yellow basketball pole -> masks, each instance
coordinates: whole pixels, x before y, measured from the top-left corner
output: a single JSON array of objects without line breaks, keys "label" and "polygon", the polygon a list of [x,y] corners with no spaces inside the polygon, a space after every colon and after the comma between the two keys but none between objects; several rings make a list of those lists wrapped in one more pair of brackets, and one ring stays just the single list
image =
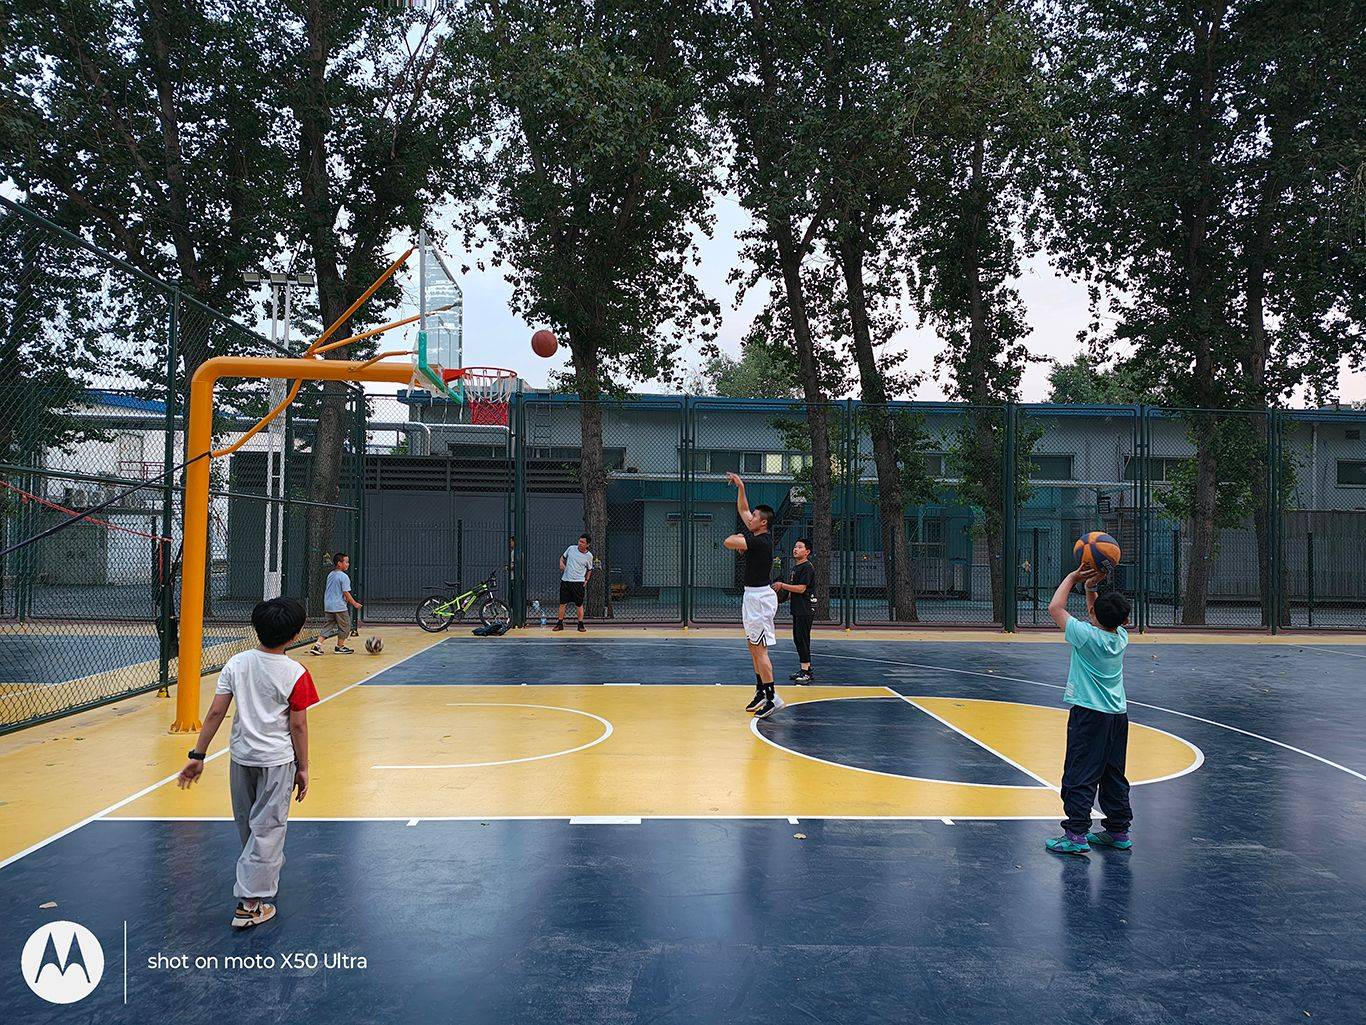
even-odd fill
[{"label": "yellow basketball pole", "polygon": [[198,732],[202,725],[200,718],[200,687],[203,641],[203,617],[207,539],[214,386],[220,378],[368,381],[409,384],[413,371],[410,363],[360,362],[298,358],[220,357],[209,359],[198,368],[191,382],[187,442],[187,457],[192,460],[186,468],[183,521],[183,549],[176,715],[170,731],[174,733]]}]

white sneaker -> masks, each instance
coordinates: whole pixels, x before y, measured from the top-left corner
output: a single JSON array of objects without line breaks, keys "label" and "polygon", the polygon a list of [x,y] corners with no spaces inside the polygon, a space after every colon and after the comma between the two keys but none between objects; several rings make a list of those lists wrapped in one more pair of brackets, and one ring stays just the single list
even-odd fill
[{"label": "white sneaker", "polygon": [[782,698],[775,693],[773,700],[767,700],[759,707],[755,713],[755,718],[766,718],[786,705]]}]

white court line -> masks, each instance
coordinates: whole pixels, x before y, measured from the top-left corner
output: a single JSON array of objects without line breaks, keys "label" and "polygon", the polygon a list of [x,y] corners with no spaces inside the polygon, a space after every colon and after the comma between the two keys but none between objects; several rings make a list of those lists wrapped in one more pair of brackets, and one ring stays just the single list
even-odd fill
[{"label": "white court line", "polygon": [[413,818],[408,821],[407,825],[410,827],[417,826],[420,820],[417,818]]},{"label": "white court line", "polygon": [[[757,738],[782,752],[819,763],[847,770],[903,780],[956,786],[999,789],[1056,790],[1045,782],[1042,787],[1022,784],[990,784],[922,777],[866,768],[845,763],[835,762],[786,747],[764,736],[759,730],[760,719],[751,719],[750,730]],[[887,701],[893,698],[878,695],[864,695],[860,696],[818,698],[788,704],[783,707],[789,708],[830,701],[867,700]]]},{"label": "white court line", "polygon": [[376,764],[371,766],[371,770],[418,770],[459,769],[501,766],[529,762],[570,755],[593,747],[610,738],[613,732],[613,726],[609,721],[595,714],[572,708],[534,704],[494,702],[450,702],[447,707],[511,707],[540,709],[571,713],[593,719],[605,727],[600,736],[589,742],[573,748],[539,755],[472,763],[426,764]]},{"label": "white court line", "polygon": [[796,817],[789,817],[787,822],[791,825],[798,825],[800,820]]},{"label": "white court line", "polygon": [[[1166,736],[1188,748],[1194,756],[1191,764],[1185,768],[1163,776],[1136,781],[1130,781],[1131,787],[1166,781],[1194,772],[1204,764],[1205,756],[1200,748],[1183,737],[1144,723],[1134,723],[1135,727]],[[965,698],[964,700],[988,701],[994,704],[1007,705],[1017,705],[1021,707],[1037,709],[1042,708],[1054,710],[1054,706],[1047,706],[1002,699]],[[916,707],[933,716],[932,712],[916,703]],[[903,699],[915,705],[914,699],[898,694]],[[959,700],[952,697],[944,697],[943,700]],[[988,746],[987,750],[999,754]],[[887,687],[892,693],[896,693],[893,688]],[[950,728],[954,728],[951,723],[945,722]],[[1053,789],[1058,789],[1043,781]],[[1029,772],[1021,766],[1022,771]],[[919,695],[924,698],[929,695]]]},{"label": "white court line", "polygon": [[641,817],[625,816],[581,816],[579,817],[572,817],[568,820],[570,825],[641,825]]},{"label": "white court line", "polygon": [[904,701],[980,747],[1054,792],[1060,792],[1059,788],[1036,773],[950,722],[939,715],[919,704],[912,698],[898,693],[889,687],[885,687],[889,693]]},{"label": "white court line", "polygon": [[[1128,700],[1129,705],[1156,710],[1227,730],[1271,744],[1315,760],[1366,782],[1366,775],[1316,754],[1272,738],[1220,722],[1177,710],[1137,701]],[[839,655],[823,652],[821,657],[864,661],[982,677],[989,679],[1003,680],[1050,688],[1064,691],[1064,686],[999,674],[862,656]]]},{"label": "white court line", "polygon": [[[40,841],[0,862],[1,869],[98,819],[102,818],[178,778],[178,772],[160,780],[117,802]],[[428,650],[438,641],[433,644],[418,650],[394,663],[379,669],[374,673],[323,698],[314,707],[323,704],[341,695]],[[220,750],[206,757],[205,763],[215,760],[228,752],[229,746],[225,745]]]},{"label": "white court line", "polygon": [[947,817],[944,817],[940,820],[946,825],[953,825],[955,821],[951,818]]},{"label": "white court line", "polygon": [[[594,816],[534,815],[430,816],[422,815],[420,822],[568,822],[573,818],[596,818]],[[785,822],[792,816],[746,814],[719,814],[707,815],[687,814],[640,815],[641,822],[658,821],[757,821]],[[817,814],[799,816],[803,821],[943,822],[943,817],[935,815],[840,815]],[[375,822],[408,823],[408,816],[371,816],[339,817],[290,815],[290,823]],[[100,820],[107,823],[133,822],[233,822],[231,816],[128,816]],[[1056,815],[989,815],[985,816],[963,815],[954,816],[954,821],[1057,821]]]},{"label": "white court line", "polygon": [[1311,650],[1357,658],[1366,658],[1366,655],[1353,652],[1349,652],[1327,647],[1307,644],[1301,645],[1301,647]]}]

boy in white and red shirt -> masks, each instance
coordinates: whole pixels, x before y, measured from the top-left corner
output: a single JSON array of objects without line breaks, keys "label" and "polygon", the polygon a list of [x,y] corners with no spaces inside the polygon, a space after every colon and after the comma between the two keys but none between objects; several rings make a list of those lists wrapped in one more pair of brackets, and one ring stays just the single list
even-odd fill
[{"label": "boy in white and red shirt", "polygon": [[291,598],[275,598],[255,605],[251,620],[260,642],[258,648],[232,656],[220,672],[216,691],[195,747],[189,753],[189,760],[179,775],[178,785],[183,789],[193,784],[203,772],[205,754],[234,698],[238,702],[230,737],[230,788],[234,817],[244,846],[237,862],[234,893],[239,899],[231,924],[238,929],[263,923],[275,915],[275,907],[262,898],[275,897],[284,860],[284,846],[291,794],[297,791],[297,801],[303,801],[308,785],[307,708],[320,700],[308,670],[283,652],[300,635],[306,619],[303,606]]}]

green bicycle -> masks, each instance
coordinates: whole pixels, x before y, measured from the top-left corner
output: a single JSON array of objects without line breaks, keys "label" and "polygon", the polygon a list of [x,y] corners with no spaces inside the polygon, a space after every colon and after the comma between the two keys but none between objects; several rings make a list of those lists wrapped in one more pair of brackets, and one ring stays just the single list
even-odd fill
[{"label": "green bicycle", "polygon": [[[449,591],[443,590],[426,598],[417,608],[416,619],[419,626],[426,632],[437,633],[445,630],[454,622],[464,622],[468,612],[478,604],[478,618],[483,625],[501,624],[506,625],[510,623],[510,610],[507,604],[495,597],[493,593],[496,582],[496,574],[491,574],[487,579],[473,588],[448,598],[444,596]],[[457,582],[445,581],[445,589],[459,589],[461,585]]]}]

